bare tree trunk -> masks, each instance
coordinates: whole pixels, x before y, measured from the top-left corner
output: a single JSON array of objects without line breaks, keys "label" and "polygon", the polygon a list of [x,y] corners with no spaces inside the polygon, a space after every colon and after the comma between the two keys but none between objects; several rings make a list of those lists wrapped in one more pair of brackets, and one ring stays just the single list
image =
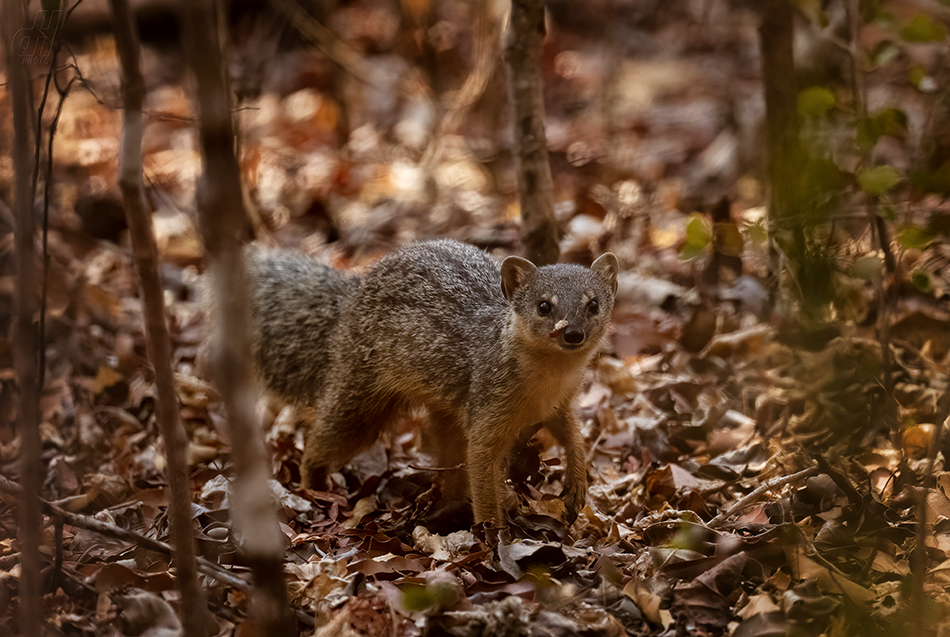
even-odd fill
[{"label": "bare tree trunk", "polygon": [[[891,431],[892,443],[900,447],[901,430],[894,393],[894,363],[890,343],[890,329],[892,318],[892,310],[896,304],[895,294],[899,286],[898,263],[891,248],[887,223],[883,215],[879,214],[879,198],[863,193],[862,197],[867,213],[874,248],[879,249],[884,257],[884,276],[880,277],[876,291],[877,301],[877,333],[881,348],[882,362],[882,384],[884,391],[884,408],[881,415]],[[854,112],[854,132],[860,131],[866,125],[868,117],[867,104],[867,81],[864,68],[864,53],[860,38],[861,20],[859,0],[845,0],[848,23],[851,86]],[[871,154],[869,149],[861,151],[861,163],[865,166],[871,166]],[[915,563],[912,557],[912,572]]]},{"label": "bare tree trunk", "polygon": [[557,262],[559,251],[557,232],[554,217],[553,183],[547,151],[544,124],[544,101],[540,62],[545,32],[543,0],[512,0],[511,18],[505,45],[505,55],[508,78],[510,108],[515,144],[515,162],[517,166],[525,256],[539,265]]},{"label": "bare tree trunk", "polygon": [[110,0],[114,35],[122,69],[122,86],[124,125],[119,171],[119,184],[124,200],[144,305],[145,327],[149,356],[154,370],[158,398],[156,406],[157,421],[165,444],[167,463],[166,474],[171,493],[169,507],[171,540],[175,551],[174,560],[178,575],[184,634],[188,637],[201,637],[207,634],[208,614],[204,591],[199,584],[192,527],[190,483],[186,458],[187,436],[181,421],[171,360],[171,347],[165,318],[164,295],[158,268],[157,252],[150,215],[146,207],[142,177],[142,142],[144,123],[143,108],[145,86],[140,67],[140,47],[127,0]]},{"label": "bare tree trunk", "polygon": [[250,371],[249,307],[246,276],[241,247],[242,240],[249,237],[249,226],[242,196],[239,168],[234,148],[235,139],[223,58],[211,0],[184,0],[182,4],[187,57],[197,80],[200,128],[203,160],[203,191],[199,205],[199,226],[207,248],[213,283],[212,321],[216,324],[217,342],[212,344],[214,377],[228,412],[236,475],[232,491],[235,526],[242,537],[246,555],[252,569],[254,585],[250,598],[249,621],[255,634],[280,637],[293,633],[283,569],[283,546],[269,487],[270,472],[265,458],[263,439],[255,414],[256,389]]},{"label": "bare tree trunk", "polygon": [[[782,246],[795,267],[801,266],[804,250],[804,238],[802,225],[794,221],[796,210],[796,187],[801,158],[797,104],[797,92],[793,51],[794,23],[794,10],[789,0],[765,0],[761,7],[762,17],[759,31],[762,56],[762,73],[765,96],[768,137],[768,170],[771,192],[769,211],[774,230],[772,235],[784,236],[790,234]],[[770,269],[770,289],[774,293],[779,281],[779,265],[773,242]]]},{"label": "bare tree trunk", "polygon": [[39,548],[42,520],[39,502],[41,474],[39,424],[39,380],[37,376],[37,355],[39,351],[34,323],[37,308],[37,282],[35,270],[34,224],[31,179],[33,160],[30,144],[32,127],[31,116],[32,105],[27,67],[16,51],[16,33],[24,25],[23,4],[17,0],[7,0],[2,18],[7,64],[7,75],[13,110],[14,141],[13,158],[15,185],[14,212],[17,224],[15,241],[17,270],[16,327],[14,348],[15,364],[20,387],[17,428],[20,439],[20,481],[25,495],[19,507],[18,536],[20,556],[19,598],[20,602],[20,633],[27,637],[39,637],[42,633],[42,618]]}]

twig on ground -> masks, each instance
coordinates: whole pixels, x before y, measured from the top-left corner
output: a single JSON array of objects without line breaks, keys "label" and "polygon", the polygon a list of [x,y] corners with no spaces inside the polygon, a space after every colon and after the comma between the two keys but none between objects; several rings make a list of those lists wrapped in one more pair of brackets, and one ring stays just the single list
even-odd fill
[{"label": "twig on ground", "polygon": [[[41,499],[40,504],[42,511],[53,518],[75,527],[92,531],[105,536],[132,542],[139,546],[170,557],[174,554],[171,545],[92,517],[67,511],[56,505]],[[224,584],[245,592],[250,591],[250,584],[245,580],[205,558],[199,556],[195,559],[200,572]],[[21,486],[0,475],[0,491],[22,500],[24,493]]]},{"label": "twig on ground", "polygon": [[764,483],[745,496],[734,502],[728,506],[707,524],[710,528],[715,528],[722,525],[727,519],[739,511],[757,500],[769,491],[797,481],[803,478],[809,477],[818,473],[817,467],[811,467],[786,476],[781,476],[770,480]]}]

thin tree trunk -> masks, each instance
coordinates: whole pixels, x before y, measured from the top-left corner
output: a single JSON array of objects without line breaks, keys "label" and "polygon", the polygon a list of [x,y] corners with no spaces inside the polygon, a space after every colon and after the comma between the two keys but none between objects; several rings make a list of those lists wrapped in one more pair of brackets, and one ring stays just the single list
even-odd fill
[{"label": "thin tree trunk", "polygon": [[170,487],[169,515],[171,540],[175,551],[174,560],[178,575],[184,634],[189,637],[200,637],[207,634],[208,614],[204,591],[199,584],[192,527],[190,483],[186,458],[187,436],[181,421],[171,360],[171,346],[166,322],[163,291],[158,268],[157,250],[150,216],[146,207],[142,177],[142,142],[144,123],[143,107],[145,86],[140,67],[140,47],[127,0],[110,0],[114,36],[122,70],[122,88],[124,123],[119,170],[119,185],[123,196],[144,306],[145,326],[149,356],[153,366],[158,397],[156,408],[157,421],[164,441],[167,464],[166,476]]},{"label": "thin tree trunk", "polygon": [[526,257],[539,265],[557,262],[559,251],[557,230],[554,218],[553,183],[546,145],[543,90],[540,62],[545,32],[543,0],[512,0],[511,18],[505,45],[505,55],[508,80],[510,108],[515,144],[515,163],[517,168],[522,222],[522,233]]},{"label": "thin tree trunk", "polygon": [[[892,443],[900,447],[900,429],[894,392],[894,363],[890,345],[890,326],[892,318],[892,310],[896,301],[895,294],[900,278],[897,273],[898,264],[891,248],[888,228],[884,217],[878,213],[879,198],[863,193],[862,197],[868,217],[873,248],[881,251],[884,258],[884,271],[877,288],[877,333],[882,355],[882,384],[884,391],[884,408],[881,415],[891,432]],[[851,84],[854,114],[854,130],[856,134],[866,125],[868,117],[867,106],[867,84],[864,67],[864,53],[860,38],[861,22],[859,0],[845,0],[849,33],[849,48],[851,71]],[[871,154],[869,149],[861,153],[861,164],[866,167],[871,165]]]},{"label": "thin tree trunk", "polygon": [[250,370],[250,339],[246,274],[241,249],[242,240],[249,237],[249,226],[242,196],[239,168],[234,148],[235,138],[230,107],[230,98],[213,6],[211,0],[184,0],[182,4],[187,57],[197,80],[200,133],[203,159],[202,194],[199,204],[199,225],[207,249],[213,284],[212,320],[219,338],[212,344],[214,376],[228,413],[236,476],[232,490],[235,527],[242,537],[246,556],[252,569],[254,585],[250,598],[249,627],[256,634],[279,637],[293,633],[283,569],[283,546],[269,487],[270,472],[265,457],[262,434],[255,415],[256,390]]},{"label": "thin tree trunk", "polygon": [[33,156],[30,145],[32,128],[31,116],[32,104],[27,67],[16,51],[17,31],[24,25],[23,4],[18,0],[7,0],[2,18],[7,65],[7,75],[13,110],[14,143],[13,156],[15,187],[14,212],[17,224],[15,241],[17,270],[16,317],[14,344],[15,365],[20,387],[17,428],[20,439],[20,481],[25,495],[19,507],[18,542],[20,553],[19,599],[20,605],[20,633],[26,637],[39,637],[42,633],[42,618],[39,548],[42,520],[39,503],[41,476],[39,424],[39,383],[37,365],[38,346],[34,321],[37,310],[37,280],[35,270],[34,224],[31,179]]},{"label": "thin tree trunk", "polygon": [[[786,238],[783,247],[794,267],[800,267],[804,253],[804,234],[800,223],[796,223],[796,187],[801,157],[797,103],[797,90],[793,51],[794,23],[794,10],[789,0],[765,0],[761,8],[762,16],[759,32],[762,57],[762,73],[765,97],[768,138],[768,172],[771,190],[769,213],[776,234]],[[770,269],[770,289],[774,294],[779,280],[779,265],[773,242]]]}]

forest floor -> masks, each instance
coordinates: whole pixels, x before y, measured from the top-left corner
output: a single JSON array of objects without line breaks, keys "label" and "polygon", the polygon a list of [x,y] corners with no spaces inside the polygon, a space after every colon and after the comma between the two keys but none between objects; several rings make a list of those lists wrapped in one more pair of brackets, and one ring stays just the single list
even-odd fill
[{"label": "forest floor", "polygon": [[[303,435],[290,410],[262,397],[258,409],[276,480],[271,484],[286,542],[286,573],[301,631],[324,635],[836,635],[950,634],[950,473],[943,471],[950,368],[950,239],[945,229],[917,248],[894,243],[899,268],[882,303],[881,253],[863,218],[845,220],[828,232],[837,242],[834,303],[820,321],[805,318],[785,293],[771,309],[768,291],[761,80],[755,15],[714,1],[707,13],[677,1],[626,11],[611,29],[597,1],[565,17],[554,1],[544,64],[551,154],[563,260],[588,262],[606,249],[616,253],[623,267],[612,335],[578,402],[590,461],[588,504],[569,528],[561,521],[562,450],[541,433],[513,468],[508,529],[427,527],[427,516],[442,504],[414,415],[401,421],[333,478],[327,492],[298,489]],[[370,80],[356,79],[295,38],[293,30],[271,14],[234,17],[232,75],[240,101],[241,169],[265,241],[304,251],[334,266],[360,271],[405,241],[450,235],[504,255],[519,252],[518,209],[501,64],[463,122],[445,134],[432,164],[421,164],[442,95],[464,82],[472,47],[465,2],[428,3],[430,27],[422,31],[386,1],[341,3],[329,25],[360,54]],[[95,34],[95,12],[83,18],[91,32],[60,55],[59,86],[82,74],[65,97],[53,145],[46,317],[46,374],[41,403],[45,498],[63,509],[167,541],[163,450],[154,419],[155,389],[145,352],[142,312],[115,179],[121,121],[117,60],[109,34]],[[232,468],[226,416],[216,392],[194,363],[208,329],[196,298],[205,258],[194,223],[200,164],[190,87],[176,48],[147,31],[143,62],[148,85],[145,172],[165,281],[182,417],[189,431],[198,554],[244,578],[248,572],[229,510]],[[76,521],[44,534],[45,607],[53,631],[65,635],[135,634],[162,621],[168,603],[175,604],[175,577],[168,556],[132,539],[107,538]],[[5,228],[0,250],[0,475],[16,481],[18,449],[10,328],[14,280],[12,228]],[[869,102],[902,107],[918,137],[926,130],[929,102],[886,67],[868,80]],[[889,229],[944,227],[950,207],[940,198],[897,191]],[[17,591],[15,499],[0,494],[0,609],[11,609]],[[234,633],[246,609],[244,591],[220,577],[203,576],[218,634]],[[877,147],[878,159],[902,167],[916,153],[913,135]],[[820,29],[803,25],[815,37],[801,64],[842,64],[824,56]],[[8,148],[11,117],[5,85],[0,88],[0,119]],[[9,194],[13,165],[0,157],[0,194]],[[0,634],[16,630],[16,618],[0,610]],[[61,97],[54,92],[42,120],[49,125]],[[36,95],[42,93],[42,67],[34,67]],[[421,32],[433,43],[421,53],[415,42]],[[918,285],[922,263],[927,265],[928,286]]]}]

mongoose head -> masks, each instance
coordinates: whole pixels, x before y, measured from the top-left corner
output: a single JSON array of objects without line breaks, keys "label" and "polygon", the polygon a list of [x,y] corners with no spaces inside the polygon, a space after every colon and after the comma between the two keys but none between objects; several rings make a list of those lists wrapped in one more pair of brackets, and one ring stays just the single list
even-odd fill
[{"label": "mongoose head", "polygon": [[532,348],[541,351],[567,351],[590,352],[599,345],[607,329],[617,290],[618,260],[612,253],[605,253],[588,268],[570,264],[558,264],[538,267],[523,258],[509,257],[504,260],[501,270],[503,294],[513,308],[519,338],[526,339]]}]

